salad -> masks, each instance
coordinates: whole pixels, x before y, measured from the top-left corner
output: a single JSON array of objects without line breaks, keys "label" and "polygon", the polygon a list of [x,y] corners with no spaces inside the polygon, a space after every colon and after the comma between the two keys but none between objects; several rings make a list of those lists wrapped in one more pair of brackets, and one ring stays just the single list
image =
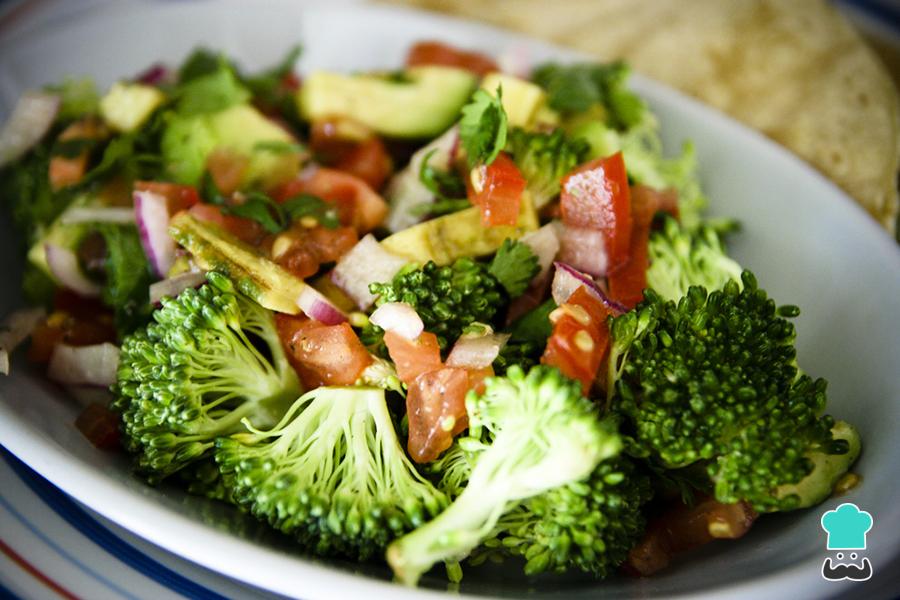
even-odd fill
[{"label": "salad", "polygon": [[517,561],[528,577],[546,572],[651,575],[685,552],[716,539],[741,538],[762,514],[810,508],[859,481],[850,470],[861,449],[855,427],[826,414],[826,382],[799,370],[794,349],[796,306],[776,306],[752,274],[728,256],[723,240],[736,224],[707,218],[692,148],[665,157],[653,114],[628,87],[625,64],[542,64],[525,74],[504,73],[492,58],[436,42],[420,42],[396,71],[294,73],[299,47],[270,69],[250,74],[220,54],[199,48],[175,70],[159,64],[100,93],[91,81],[73,79],[23,95],[0,135],[0,197],[23,239],[23,294],[32,307],[11,314],[0,336],[0,368],[8,373],[10,353],[26,339],[29,363],[69,390],[109,389],[108,399],[87,403],[75,425],[100,449],[130,453],[136,476],[234,505],[293,538],[306,553],[387,562],[398,580],[412,586],[441,562],[450,581],[460,581],[465,566],[498,560]]}]

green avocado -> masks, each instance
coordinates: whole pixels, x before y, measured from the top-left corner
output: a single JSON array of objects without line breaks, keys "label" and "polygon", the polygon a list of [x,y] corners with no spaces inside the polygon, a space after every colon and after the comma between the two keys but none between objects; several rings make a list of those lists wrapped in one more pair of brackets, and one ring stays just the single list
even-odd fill
[{"label": "green avocado", "polygon": [[297,95],[298,108],[303,118],[312,121],[336,116],[350,118],[385,136],[400,138],[422,138],[433,137],[443,132],[457,120],[460,110],[470,97],[477,83],[476,77],[470,72],[455,68],[438,66],[411,67],[397,76],[369,74],[348,75],[329,72],[315,72],[305,79]]},{"label": "green avocado", "polygon": [[167,173],[178,183],[197,185],[205,169],[208,156],[214,149],[226,149],[249,158],[249,164],[242,177],[241,188],[258,185],[264,188],[270,188],[293,178],[299,171],[300,157],[297,152],[288,150],[296,141],[289,132],[248,104],[238,104],[218,112],[186,116],[173,115],[168,122],[161,141],[162,153]]},{"label": "green avocado", "polygon": [[861,439],[857,430],[851,425],[844,421],[837,421],[831,430],[834,439],[847,441],[849,446],[848,453],[837,455],[832,455],[821,452],[813,452],[808,455],[814,466],[813,471],[806,477],[796,484],[778,486],[776,493],[777,498],[784,498],[791,495],[799,496],[799,504],[794,508],[804,508],[818,505],[829,497],[838,481],[850,468],[859,456],[861,449]]},{"label": "green avocado", "polygon": [[298,314],[301,310],[296,302],[307,284],[261,254],[259,250],[245,243],[213,224],[199,220],[187,212],[180,212],[170,220],[170,232],[174,239],[192,254],[196,263],[203,269],[217,271],[229,277],[240,291],[267,309],[289,314]]},{"label": "green avocado", "polygon": [[47,261],[45,248],[47,244],[52,244],[75,252],[83,239],[91,230],[91,226],[87,223],[66,223],[67,212],[82,207],[98,207],[104,205],[97,196],[90,194],[82,194],[75,198],[70,205],[46,230],[43,236],[35,243],[30,248],[27,255],[28,261],[43,272],[52,277]]}]

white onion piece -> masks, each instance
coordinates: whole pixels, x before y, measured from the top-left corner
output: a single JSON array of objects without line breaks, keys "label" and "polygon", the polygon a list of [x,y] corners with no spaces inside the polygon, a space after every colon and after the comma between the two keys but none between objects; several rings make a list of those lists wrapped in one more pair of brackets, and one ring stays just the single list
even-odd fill
[{"label": "white onion piece", "polygon": [[537,230],[526,234],[518,240],[527,245],[537,257],[540,270],[532,281],[538,281],[548,273],[561,247],[557,226],[553,223],[548,223]]},{"label": "white onion piece", "polygon": [[600,231],[592,229],[564,226],[562,230],[559,260],[569,264],[579,270],[594,276],[605,276],[608,264],[604,235]]},{"label": "white onion piece", "polygon": [[390,210],[386,223],[387,228],[392,232],[401,231],[419,222],[421,218],[411,212],[415,206],[430,203],[435,200],[434,194],[421,182],[419,175],[424,158],[433,151],[429,159],[429,165],[439,168],[448,169],[452,166],[459,144],[459,128],[455,125],[430,143],[413,154],[407,167],[392,178],[387,188],[385,195],[390,204]]},{"label": "white onion piece", "polygon": [[46,316],[46,312],[42,307],[17,310],[7,316],[0,328],[0,373],[9,374],[9,355],[31,334],[34,329]]},{"label": "white onion piece", "polygon": [[15,106],[11,115],[0,131],[0,167],[17,160],[41,140],[50,128],[59,110],[60,104],[60,98],[55,95],[41,92],[31,91],[22,95]]},{"label": "white onion piece", "polygon": [[134,200],[134,213],[142,246],[155,273],[161,277],[165,276],[174,263],[176,245],[168,231],[169,215],[166,197],[162,195],[147,191],[135,191],[133,196]]},{"label": "white onion piece", "polygon": [[369,284],[375,283],[389,282],[399,270],[410,261],[386,251],[375,239],[373,235],[367,234],[352,249],[341,258],[331,274],[332,281],[348,295],[357,305],[360,309],[365,310],[373,304],[376,297],[369,292]]},{"label": "white onion piece", "polygon": [[455,343],[445,363],[449,367],[480,369],[491,365],[497,357],[509,338],[509,334],[490,333],[485,335],[475,336],[462,336]]},{"label": "white onion piece", "polygon": [[115,383],[119,359],[119,348],[109,342],[100,344],[79,347],[59,344],[55,347],[50,359],[47,373],[49,378],[60,383],[80,385],[109,386]]},{"label": "white onion piece", "polygon": [[76,254],[66,248],[53,244],[47,243],[44,247],[48,266],[54,278],[64,287],[84,297],[98,297],[102,291],[102,286],[90,280],[82,273]]},{"label": "white onion piece", "polygon": [[63,225],[67,225],[85,223],[102,223],[125,224],[135,223],[135,212],[132,208],[122,207],[93,207],[77,206],[69,209],[61,216],[60,221]]},{"label": "white onion piece", "polygon": [[424,324],[419,315],[411,305],[400,302],[388,302],[377,308],[369,318],[370,322],[380,327],[386,331],[392,331],[407,339],[414,340],[418,338],[424,329]]},{"label": "white onion piece", "polygon": [[176,297],[183,291],[189,288],[195,288],[206,282],[206,271],[189,271],[154,283],[149,286],[149,300],[151,304],[158,305],[163,297]]},{"label": "white onion piece", "polygon": [[341,323],[347,321],[347,316],[323,295],[311,286],[306,285],[297,300],[297,304],[304,313],[311,318],[326,325],[336,325]]}]

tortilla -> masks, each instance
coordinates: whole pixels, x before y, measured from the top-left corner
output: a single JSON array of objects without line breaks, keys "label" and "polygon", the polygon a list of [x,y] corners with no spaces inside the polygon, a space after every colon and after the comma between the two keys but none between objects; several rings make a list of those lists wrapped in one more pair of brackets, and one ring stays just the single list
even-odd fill
[{"label": "tortilla", "polygon": [[393,0],[484,20],[589,52],[605,60],[624,58],[637,72],[672,85],[754,127],[795,152],[844,189],[892,233],[896,229],[898,211],[897,177],[900,160],[900,107],[897,91],[886,69],[850,23],[823,0],[575,0],[552,2],[541,0]]}]

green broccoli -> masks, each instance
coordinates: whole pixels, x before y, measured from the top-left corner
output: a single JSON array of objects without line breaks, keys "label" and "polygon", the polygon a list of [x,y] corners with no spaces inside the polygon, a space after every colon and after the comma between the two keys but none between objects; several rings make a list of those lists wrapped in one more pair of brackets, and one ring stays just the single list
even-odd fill
[{"label": "green broccoli", "polygon": [[[390,283],[372,283],[369,291],[378,297],[377,306],[390,302],[404,302],[414,307],[422,319],[426,330],[436,334],[441,348],[445,349],[456,340],[466,327],[474,322],[491,323],[501,307],[512,298],[522,294],[530,281],[539,269],[537,258],[525,244],[506,239],[490,263],[482,263],[469,258],[459,258],[451,265],[441,267],[430,261],[423,266],[410,265],[396,274]],[[363,330],[361,338],[366,345],[378,347],[383,331],[370,323]]]},{"label": "green broccoli", "polygon": [[154,312],[152,323],[123,340],[112,407],[122,414],[126,448],[137,454],[136,469],[154,483],[212,454],[215,438],[240,431],[242,419],[248,419],[260,428],[275,424],[301,392],[299,382],[283,351],[274,323],[272,313],[235,291],[230,280],[212,271],[208,276],[209,283],[197,290],[189,288],[173,299],[164,299],[162,307]]},{"label": "green broccoli", "polygon": [[438,514],[446,506],[446,497],[418,474],[400,446],[382,389],[361,387],[347,388],[319,387],[301,397],[271,431],[262,431],[248,426],[249,432],[217,440],[215,457],[237,503],[283,532],[296,537],[302,545],[320,555],[338,555],[366,559],[381,552],[390,541]]},{"label": "green broccoli", "polygon": [[459,445],[473,453],[475,464],[464,490],[449,507],[435,519],[392,543],[387,549],[387,559],[397,578],[411,586],[437,561],[454,561],[465,557],[491,534],[498,521],[512,504],[555,488],[579,481],[590,475],[600,461],[619,453],[621,442],[611,422],[600,420],[594,405],[582,396],[580,384],[566,378],[555,368],[536,366],[526,374],[518,367],[509,368],[506,377],[488,378],[482,395],[470,391],[466,404],[469,421],[469,434]]},{"label": "green broccoli", "polygon": [[688,231],[680,227],[675,219],[667,218],[662,229],[651,236],[648,248],[650,266],[647,271],[647,285],[659,294],[663,299],[676,301],[687,294],[688,289],[694,285],[702,286],[710,291],[720,289],[729,281],[734,281],[740,284],[742,269],[739,264],[727,256],[718,233],[714,228],[708,225],[702,225],[693,231]]},{"label": "green broccoli", "polygon": [[563,131],[558,129],[551,133],[531,132],[515,127],[510,133],[507,143],[507,151],[511,153],[515,163],[527,181],[527,188],[531,194],[535,207],[540,208],[547,204],[560,193],[560,180],[577,166],[586,160],[590,150],[588,143],[581,138],[571,139]]},{"label": "green broccoli", "polygon": [[[804,500],[815,494],[788,493],[789,486],[798,484],[815,471],[814,454],[847,455],[851,442],[833,435],[834,418],[822,415],[826,402],[826,381],[800,373],[796,363],[795,328],[785,317],[795,317],[800,311],[794,306],[776,307],[748,270],[742,274],[743,289],[731,280],[721,290],[708,293],[703,287],[692,287],[678,303],[665,300],[652,290],[645,291],[645,300],[634,310],[611,321],[611,343],[608,374],[610,407],[624,418],[624,430],[631,435],[626,444],[628,452],[670,470],[697,464],[705,466],[710,489],[721,503],[748,502],[759,512],[790,510],[808,505]],[[815,477],[824,487],[832,477]]]}]

